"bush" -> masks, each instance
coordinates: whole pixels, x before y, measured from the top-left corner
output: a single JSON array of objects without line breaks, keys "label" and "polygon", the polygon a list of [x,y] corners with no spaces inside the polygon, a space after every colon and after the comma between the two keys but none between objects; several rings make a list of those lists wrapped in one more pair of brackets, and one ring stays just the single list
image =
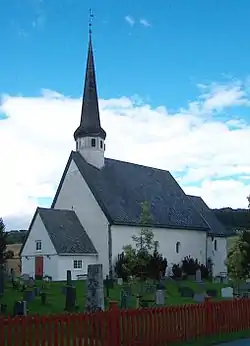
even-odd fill
[{"label": "bush", "polygon": [[178,264],[173,264],[172,268],[173,278],[180,279],[182,277],[183,271],[180,265]]},{"label": "bush", "polygon": [[199,263],[197,259],[193,259],[192,257],[188,256],[187,256],[182,260],[182,264],[181,265],[183,273],[187,274],[188,275],[194,275],[196,274],[196,270],[200,268],[200,267]]},{"label": "bush", "polygon": [[123,279],[123,281],[128,281],[129,275],[130,275],[128,267],[128,260],[125,255],[123,251],[121,254],[118,254],[118,257],[116,262],[114,266],[114,270],[117,276],[118,277]]},{"label": "bush", "polygon": [[161,272],[164,276],[168,263],[166,258],[163,258],[162,254],[160,254],[155,248],[154,254],[150,256],[148,268],[148,277],[155,280],[159,280],[160,278],[160,276]]}]

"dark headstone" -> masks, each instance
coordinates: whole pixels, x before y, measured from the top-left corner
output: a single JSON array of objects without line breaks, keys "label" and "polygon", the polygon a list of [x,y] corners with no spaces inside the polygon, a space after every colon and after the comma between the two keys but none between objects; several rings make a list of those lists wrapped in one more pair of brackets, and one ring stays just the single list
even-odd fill
[{"label": "dark headstone", "polygon": [[4,272],[3,267],[2,269],[0,265],[0,297],[3,296],[4,292]]},{"label": "dark headstone", "polygon": [[33,288],[35,296],[39,296],[40,294],[40,287],[35,287]]},{"label": "dark headstone", "polygon": [[111,287],[109,286],[111,286],[110,283],[111,280],[110,280],[108,275],[107,274],[105,281],[104,279],[104,284],[106,291],[106,297],[109,297],[110,296],[109,291]]},{"label": "dark headstone", "polygon": [[62,286],[61,289],[61,293],[64,295],[66,295],[67,286]]},{"label": "dark headstone", "polygon": [[66,311],[70,312],[75,311],[76,303],[76,288],[72,286],[66,286],[66,294],[65,311]]},{"label": "dark headstone", "polygon": [[179,292],[181,296],[181,297],[186,298],[193,298],[194,294],[194,291],[189,287],[184,286],[180,286],[179,288]]},{"label": "dark headstone", "polygon": [[203,303],[205,301],[205,297],[204,293],[195,293],[193,299],[196,303]]},{"label": "dark headstone", "polygon": [[218,293],[217,290],[213,289],[209,289],[207,290],[206,291],[206,292],[208,296],[213,298],[217,297]]},{"label": "dark headstone", "polygon": [[102,264],[94,264],[92,265],[88,265],[87,284],[86,310],[87,312],[91,312],[104,310],[104,298],[103,279],[103,275]]},{"label": "dark headstone", "polygon": [[71,271],[69,270],[67,270],[67,286],[71,286],[72,284],[72,280]]},{"label": "dark headstone", "polygon": [[46,299],[47,297],[46,292],[42,292],[40,293],[41,299],[41,305],[45,306],[46,304]]},{"label": "dark headstone", "polygon": [[34,301],[35,295],[34,291],[30,290],[26,290],[25,292],[24,290],[24,296],[23,294],[24,301],[26,301],[28,303],[32,301],[33,299]]},{"label": "dark headstone", "polygon": [[16,316],[26,316],[27,314],[27,302],[25,301],[16,301],[14,304],[13,315]]}]

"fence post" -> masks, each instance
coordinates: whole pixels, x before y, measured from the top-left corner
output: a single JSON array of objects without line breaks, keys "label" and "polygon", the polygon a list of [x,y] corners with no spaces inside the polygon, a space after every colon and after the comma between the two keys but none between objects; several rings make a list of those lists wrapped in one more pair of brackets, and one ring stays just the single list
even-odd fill
[{"label": "fence post", "polygon": [[110,336],[109,336],[112,346],[121,346],[121,318],[120,311],[118,307],[118,305],[116,301],[110,301],[109,304],[109,320],[110,324],[109,329]]}]

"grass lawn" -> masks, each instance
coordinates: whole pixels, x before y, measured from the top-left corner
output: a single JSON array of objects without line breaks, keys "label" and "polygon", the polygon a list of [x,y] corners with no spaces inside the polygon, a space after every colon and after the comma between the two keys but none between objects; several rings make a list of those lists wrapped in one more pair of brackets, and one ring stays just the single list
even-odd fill
[{"label": "grass lawn", "polygon": [[[39,314],[41,315],[61,313],[64,311],[65,301],[65,297],[62,293],[62,288],[65,284],[65,282],[53,282],[47,284],[47,305],[42,306],[40,296],[36,297],[28,306],[29,310],[29,314]],[[193,303],[192,298],[182,298],[179,293],[178,286],[175,282],[169,282],[166,284],[168,295],[166,298],[166,305],[179,305]],[[23,293],[12,288],[10,283],[5,289],[4,296],[0,299],[0,303],[7,304],[8,312],[12,314],[15,300],[23,300]],[[83,281],[75,281],[73,284],[75,285],[77,293],[77,304],[79,307],[79,311],[84,311],[86,292],[86,283]],[[122,286],[115,285],[113,289],[110,289],[110,300],[120,301],[120,293]],[[135,308],[136,304],[136,295],[139,289],[139,282],[132,285],[132,293],[133,295],[130,300],[130,308]],[[218,299],[220,299],[220,289],[226,285],[207,282],[203,285],[205,289],[216,289],[218,292]],[[184,281],[181,285],[191,287],[196,293],[200,292],[199,286],[194,282]],[[154,299],[153,294],[148,294],[143,297],[146,299]],[[41,285],[41,282],[37,281],[37,286]],[[108,300],[106,297],[105,302],[108,306]]]}]

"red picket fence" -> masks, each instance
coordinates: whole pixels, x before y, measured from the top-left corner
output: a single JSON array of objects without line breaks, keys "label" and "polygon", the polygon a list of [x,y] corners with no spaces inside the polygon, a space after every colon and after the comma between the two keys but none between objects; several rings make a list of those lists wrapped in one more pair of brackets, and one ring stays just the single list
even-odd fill
[{"label": "red picket fence", "polygon": [[250,329],[250,299],[209,302],[202,304],[193,304],[184,306],[131,310],[119,310],[116,303],[111,304],[110,310],[91,314],[72,314],[7,318],[0,319],[0,346],[7,346],[128,346],[165,346],[171,343],[190,340],[222,333],[229,333]]}]

